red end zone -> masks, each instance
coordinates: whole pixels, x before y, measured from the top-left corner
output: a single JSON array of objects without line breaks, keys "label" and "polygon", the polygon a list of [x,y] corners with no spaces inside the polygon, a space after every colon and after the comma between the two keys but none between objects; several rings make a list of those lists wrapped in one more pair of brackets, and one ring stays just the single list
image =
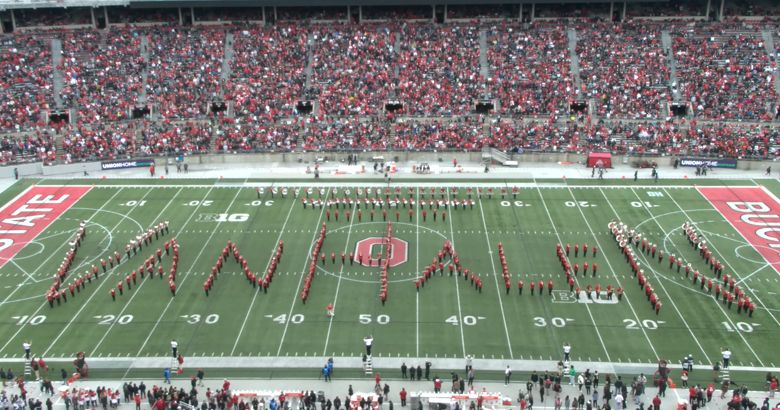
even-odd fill
[{"label": "red end zone", "polygon": [[32,186],[19,195],[0,209],[0,267],[4,266],[12,258],[28,243],[33,240],[53,222],[89,191],[92,187],[74,186]]},{"label": "red end zone", "polygon": [[780,274],[780,203],[775,196],[760,187],[698,187],[699,191],[721,214],[763,257]]}]

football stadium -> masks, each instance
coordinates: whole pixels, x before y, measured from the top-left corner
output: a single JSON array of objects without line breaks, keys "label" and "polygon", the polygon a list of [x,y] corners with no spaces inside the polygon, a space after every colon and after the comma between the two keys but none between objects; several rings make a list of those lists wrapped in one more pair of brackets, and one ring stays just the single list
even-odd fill
[{"label": "football stadium", "polygon": [[773,1],[718,0],[530,2],[308,1],[0,0],[0,335],[0,408],[104,408],[302,410],[424,408],[677,409],[778,408],[780,317],[780,167],[776,163],[780,138],[779,4]]}]

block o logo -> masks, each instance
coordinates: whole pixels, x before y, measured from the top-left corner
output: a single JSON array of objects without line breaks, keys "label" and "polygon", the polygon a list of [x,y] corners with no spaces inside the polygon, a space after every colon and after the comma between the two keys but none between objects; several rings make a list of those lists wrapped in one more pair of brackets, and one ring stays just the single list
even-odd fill
[{"label": "block o logo", "polygon": [[[379,266],[378,255],[384,257],[386,250],[387,243],[386,238],[376,237],[362,239],[356,244],[355,253],[356,260],[359,264],[359,255],[363,255],[363,266]],[[396,238],[392,238],[391,243],[390,262],[389,266],[394,267],[406,262],[408,258],[408,245],[406,241]]]}]

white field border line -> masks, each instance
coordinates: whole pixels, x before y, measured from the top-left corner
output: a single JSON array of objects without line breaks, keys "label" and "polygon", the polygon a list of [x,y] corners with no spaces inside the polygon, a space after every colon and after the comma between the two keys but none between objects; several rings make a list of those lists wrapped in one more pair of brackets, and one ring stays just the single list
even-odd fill
[{"label": "white field border line", "polygon": [[[12,336],[8,338],[6,343],[0,348],[0,351],[4,351],[8,346],[22,331],[26,327],[27,323],[24,323]],[[120,187],[117,192],[106,201],[99,209],[94,212],[87,221],[90,221],[124,189]],[[46,260],[44,260],[37,270],[41,269],[53,255],[58,254],[61,247],[66,245],[68,241],[63,241],[65,242],[54,250]],[[0,306],[6,303],[15,292],[23,286],[17,286],[0,304]],[[30,315],[31,317],[36,315],[48,302],[44,302]],[[23,281],[21,285],[25,285],[26,281]]]},{"label": "white field border line", "polygon": [[[660,279],[658,282],[667,298],[685,326],[707,361],[708,365],[713,365],[707,353],[686,320],[684,315],[680,311],[675,302],[673,297],[671,297],[664,284],[664,280]],[[638,200],[642,203],[642,207],[650,216],[655,223],[661,230],[665,236],[669,235],[667,232],[650,210],[644,203],[638,194],[633,188],[631,191]],[[643,260],[645,265],[657,276],[656,272],[652,265],[648,260],[643,252],[636,253]],[[603,190],[601,192],[605,200],[609,205],[616,217],[620,220],[622,219]]]},{"label": "white field border line", "polygon": [[[264,276],[267,271],[269,266],[275,255],[276,250],[285,230],[293,209],[294,209],[297,202],[294,198],[290,198],[292,203],[284,221],[281,229],[272,249],[267,263],[262,273]],[[261,287],[257,286],[241,326],[237,335],[230,353],[231,357],[234,353],[245,328],[248,319],[252,310],[252,308],[261,289]]]},{"label": "white field border line", "polygon": [[[696,191],[708,204],[712,209],[720,215],[722,219],[726,220],[735,232],[736,231],[745,242],[751,246],[764,260],[769,265],[771,265],[758,250],[754,248],[752,244],[732,222],[729,218],[727,218],[703,195],[701,191],[697,189]],[[743,279],[739,274],[727,260],[725,254],[719,251],[712,241],[708,241],[711,248],[720,255],[723,260],[724,264],[728,266],[729,270],[738,278],[741,283]],[[755,299],[768,314],[775,323],[780,327],[780,322],[771,311],[750,287],[745,288],[753,295]],[[684,216],[696,226],[698,225],[690,219],[685,210],[681,208],[674,198],[671,198],[677,207],[682,211]],[[700,229],[699,233],[702,238],[704,238],[704,233]],[[774,199],[776,199],[775,195],[769,195]],[[757,187],[751,187],[754,189]]]},{"label": "white field border line", "polygon": [[[742,333],[743,332],[736,332],[757,360],[762,367],[765,365],[759,356],[748,342]],[[688,215],[687,213],[668,192],[669,191],[664,190],[665,193],[683,214],[686,220],[690,221],[696,228],[697,225]],[[708,241],[712,247],[721,257],[726,265],[728,265],[731,272],[735,272],[731,266],[726,260],[723,254],[719,252],[712,241]],[[702,195],[700,191],[696,190],[710,206],[715,211],[724,219],[728,220],[715,208],[712,205],[707,198]],[[733,322],[729,316],[724,313],[726,317],[729,322],[733,327]],[[701,237],[704,238],[703,230],[697,229]],[[732,229],[733,229],[739,232],[732,224]],[[722,311],[722,306],[718,305]],[[750,242],[745,239],[748,244]]]},{"label": "white field border line", "polygon": [[[574,200],[576,205],[575,207],[579,212],[592,236],[596,245],[604,251],[607,251],[601,244],[598,239],[598,237],[593,230],[589,221],[580,207],[577,199],[574,195],[573,191],[569,190],[572,200]],[[650,339],[644,326],[639,326],[646,340],[656,359],[661,359],[656,350],[655,347]],[[611,264],[610,260],[605,253],[603,253],[604,259],[618,286],[623,287],[623,286],[620,280]],[[630,299],[626,293],[624,296],[633,315],[637,320],[639,323],[641,320]]]},{"label": "white field border line", "polygon": [[[339,276],[337,282],[333,304],[333,311],[335,312],[337,305],[338,298],[340,286],[342,280],[342,276],[344,269],[344,264],[343,262],[339,272]],[[328,330],[326,335],[325,344],[323,350],[323,356],[327,355],[327,348],[329,343],[329,339],[331,332],[333,322],[333,318],[330,318],[328,325]],[[351,233],[354,221],[354,217],[351,217],[347,234],[346,242],[344,248],[345,253],[349,250]],[[355,203],[352,207],[351,211],[354,216],[357,203]]]},{"label": "white field border line", "polygon": [[[226,188],[269,187],[273,185],[281,187],[310,187],[314,188],[355,187],[386,187],[387,183],[369,182],[356,182],[352,181],[345,183],[337,180],[314,183],[307,179],[301,178],[285,178],[270,182],[251,182],[243,183],[239,181],[209,184],[155,184],[151,185],[135,184],[93,184],[56,185],[38,184],[44,187],[75,187],[108,188],[148,188],[152,186],[156,188]],[[400,182],[395,185],[406,187],[414,187],[427,188],[432,186],[451,187],[461,187],[465,186],[478,187],[488,187],[499,188],[511,184],[524,187],[588,189],[594,189],[605,188],[610,189],[621,188],[633,188],[642,189],[650,187],[661,189],[693,189],[697,187],[693,184],[689,185],[620,185],[616,179],[613,185],[575,185],[567,186],[565,181],[557,182],[530,182],[526,180],[506,180],[509,182],[481,182],[479,178],[458,180],[452,179],[446,182],[441,182],[435,179],[418,182]],[[729,185],[728,187],[736,188],[745,187],[755,187],[755,185]],[[717,185],[708,185],[705,187],[720,187]]]},{"label": "white field border line", "polygon": [[[456,285],[456,290],[460,332],[463,354],[464,359],[467,355],[466,351],[463,323],[462,304],[460,296],[459,288],[459,284],[460,280],[459,276],[454,276],[455,281]],[[453,252],[456,251],[454,230],[453,228],[452,217],[449,218],[450,232],[450,239]],[[447,196],[447,202],[450,203],[450,190],[446,188]]]},{"label": "white field border line", "polygon": [[[287,315],[284,329],[278,347],[276,356],[280,356],[287,331],[288,330],[292,315],[303,279],[306,275],[306,270],[314,245],[314,243],[317,238],[321,228],[322,218],[324,214],[326,205],[323,205],[314,230],[314,233],[310,242],[310,246],[305,257],[303,266],[299,272],[301,272],[297,286],[293,296],[291,305]],[[325,193],[325,198],[327,198],[331,190],[329,187]]]},{"label": "white field border line", "polygon": [[514,359],[512,346],[509,334],[503,303],[500,287],[497,278],[497,273],[494,261],[491,241],[490,241],[483,208],[481,198],[478,199],[481,217],[485,233],[486,245],[487,243],[489,257],[491,264],[494,281],[496,285],[497,299],[499,303],[507,343],[510,359]]},{"label": "white field border line", "polygon": [[[143,280],[143,278],[141,283],[135,287],[135,290],[127,301],[124,305],[121,310],[116,316],[118,318],[122,316],[126,310],[131,304],[133,300],[140,292],[140,289],[150,280]],[[114,327],[118,321],[114,320],[101,338],[89,354],[90,357],[94,357],[98,349],[110,332]],[[161,215],[163,215],[166,209],[173,203],[175,199],[182,191],[180,188],[171,198],[165,206],[159,213],[157,218],[159,219]]]},{"label": "white field border line", "polygon": [[[605,354],[608,362],[611,362],[610,354],[606,346],[603,338],[600,332],[599,328],[591,311],[589,304],[584,304],[593,325],[595,331],[601,344]],[[550,212],[543,195],[541,188],[537,187],[537,191],[540,197],[542,203],[551,225],[555,233],[559,243],[563,243],[554,221],[551,216]],[[579,282],[577,278],[575,281]]]},{"label": "white field border line", "polygon": [[[181,282],[177,285],[177,289],[181,289],[193,270],[204,251],[208,246],[215,233],[216,233],[223,222],[217,222],[208,238],[204,241],[200,251],[193,260],[189,270],[187,270]],[[170,306],[175,299],[175,297],[171,297],[162,312],[161,311],[152,329],[148,333],[146,338],[136,354],[136,356],[140,355],[143,350],[161,322]],[[186,225],[201,207],[205,199],[211,193],[212,189],[209,189],[204,197],[190,216],[183,226]],[[242,191],[243,190],[239,188],[231,201],[225,209],[225,213],[230,210]]]},{"label": "white field border line", "polygon": [[[415,216],[416,238],[416,244],[415,242],[416,250],[415,252],[416,256],[416,261],[415,270],[416,280],[420,280],[419,247],[420,242],[419,237],[420,232],[419,219],[420,210],[419,203],[419,192],[420,188],[419,187],[415,189],[416,200],[414,205],[415,209]],[[420,303],[419,290],[416,293],[415,331],[416,339],[416,356],[419,356],[419,321]]]},{"label": "white field border line", "polygon": [[0,212],[4,211],[7,208],[26,194],[36,186],[37,185],[31,185],[15,196],[10,200],[4,204],[0,207]]},{"label": "white field border line", "polygon": [[[91,300],[99,293],[104,284],[109,282],[105,276],[104,280],[98,283],[95,289],[86,301],[82,303],[80,308],[62,328],[58,335],[52,340],[46,350],[42,354],[42,356],[46,356],[51,349],[55,346],[57,342],[65,333],[78,317],[85,308],[90,305]],[[115,230],[125,221],[121,217],[109,232],[109,234]],[[142,196],[141,200],[144,200],[155,188],[148,188],[148,191]],[[112,275],[119,265],[115,265],[110,272],[105,273],[104,276]],[[75,271],[82,265],[80,265],[73,271]],[[46,302],[40,306],[45,306]],[[140,207],[136,207],[136,209],[140,209]]]}]

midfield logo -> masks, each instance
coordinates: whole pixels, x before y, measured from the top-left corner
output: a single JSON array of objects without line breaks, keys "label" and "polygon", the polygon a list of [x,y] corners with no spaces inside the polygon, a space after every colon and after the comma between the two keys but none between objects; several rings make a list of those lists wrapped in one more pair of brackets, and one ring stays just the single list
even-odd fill
[{"label": "midfield logo", "polygon": [[[384,250],[388,243],[386,238],[378,237],[372,237],[361,240],[357,243],[355,248],[356,262],[360,263],[357,255],[363,255],[363,266],[379,266],[379,260],[376,256],[385,255]],[[389,267],[394,267],[408,261],[408,245],[406,241],[394,237],[390,241],[391,246],[390,253]]]}]

